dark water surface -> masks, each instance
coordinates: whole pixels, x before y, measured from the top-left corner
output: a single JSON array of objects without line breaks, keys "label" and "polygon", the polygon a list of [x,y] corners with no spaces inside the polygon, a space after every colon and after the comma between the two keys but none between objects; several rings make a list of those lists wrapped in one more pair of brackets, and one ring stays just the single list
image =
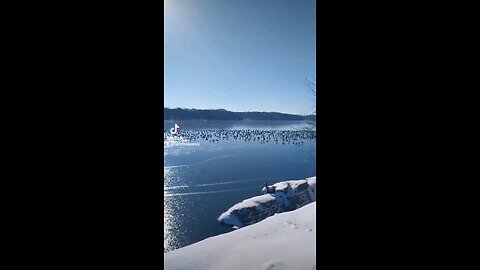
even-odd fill
[{"label": "dark water surface", "polygon": [[[315,160],[315,140],[303,140],[303,145],[285,144],[277,144],[273,141],[262,143],[258,141],[228,140],[222,140],[214,143],[204,140],[187,141],[183,140],[173,140],[170,136],[164,144],[164,250],[168,251],[188,245],[219,234],[231,231],[232,229],[219,223],[216,218],[234,204],[251,197],[261,195],[261,189],[265,181],[271,184],[276,182],[293,179],[301,179],[316,175]],[[299,130],[308,126],[305,122],[297,121],[178,121],[182,131],[211,129],[230,130],[244,129],[257,130]],[[174,122],[164,121],[164,130],[168,130],[174,126]]]}]

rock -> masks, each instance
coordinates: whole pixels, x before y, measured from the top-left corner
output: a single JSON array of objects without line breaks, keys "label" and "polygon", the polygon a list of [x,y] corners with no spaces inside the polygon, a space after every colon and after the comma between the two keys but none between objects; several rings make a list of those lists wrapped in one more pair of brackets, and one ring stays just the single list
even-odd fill
[{"label": "rock", "polygon": [[266,194],[245,200],[233,206],[221,215],[218,219],[222,223],[239,227],[251,225],[275,214],[297,209],[316,200],[315,192],[316,190],[316,177],[311,177],[306,180],[288,181],[280,182],[262,189],[263,193],[273,190],[272,194]]}]

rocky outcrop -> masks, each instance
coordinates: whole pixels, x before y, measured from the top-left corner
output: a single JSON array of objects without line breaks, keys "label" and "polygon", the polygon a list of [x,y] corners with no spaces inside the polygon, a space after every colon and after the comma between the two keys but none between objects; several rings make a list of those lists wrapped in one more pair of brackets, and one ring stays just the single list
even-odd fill
[{"label": "rocky outcrop", "polygon": [[[316,176],[302,180],[280,182],[268,187],[268,190],[264,187],[262,191],[266,194],[245,200],[233,206],[221,215],[218,219],[222,223],[238,227],[242,227],[256,223],[277,213],[280,213],[297,209],[316,200]],[[266,193],[270,190],[275,190],[275,193]]]}]

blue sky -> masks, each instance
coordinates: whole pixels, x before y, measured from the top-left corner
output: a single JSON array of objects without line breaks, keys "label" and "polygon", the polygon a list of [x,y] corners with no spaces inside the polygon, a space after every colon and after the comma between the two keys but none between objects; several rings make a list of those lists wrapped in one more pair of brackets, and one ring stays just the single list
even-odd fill
[{"label": "blue sky", "polygon": [[221,108],[233,111],[273,111],[298,114],[314,112],[314,99],[308,92],[304,84],[305,78],[312,79],[316,71],[316,0],[164,0],[164,93],[165,107],[177,108],[217,109]]}]

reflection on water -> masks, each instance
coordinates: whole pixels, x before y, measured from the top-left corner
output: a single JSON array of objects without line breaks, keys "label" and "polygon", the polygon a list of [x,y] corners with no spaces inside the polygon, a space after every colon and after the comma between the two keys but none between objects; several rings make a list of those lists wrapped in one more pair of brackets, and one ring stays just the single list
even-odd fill
[{"label": "reflection on water", "polygon": [[[164,144],[164,250],[168,251],[194,243],[215,235],[231,231],[232,229],[219,223],[216,218],[231,206],[247,198],[261,194],[261,189],[265,182],[272,184],[283,180],[304,178],[316,175],[315,160],[315,140],[306,141],[301,146],[290,144],[283,145],[272,143],[248,142],[231,140],[212,143],[199,140],[195,142],[166,140]],[[185,121],[179,124],[183,130],[194,129],[229,129],[298,130],[306,125],[295,121],[272,121],[246,123],[246,121]],[[164,122],[165,129],[173,126],[172,122]]]}]

